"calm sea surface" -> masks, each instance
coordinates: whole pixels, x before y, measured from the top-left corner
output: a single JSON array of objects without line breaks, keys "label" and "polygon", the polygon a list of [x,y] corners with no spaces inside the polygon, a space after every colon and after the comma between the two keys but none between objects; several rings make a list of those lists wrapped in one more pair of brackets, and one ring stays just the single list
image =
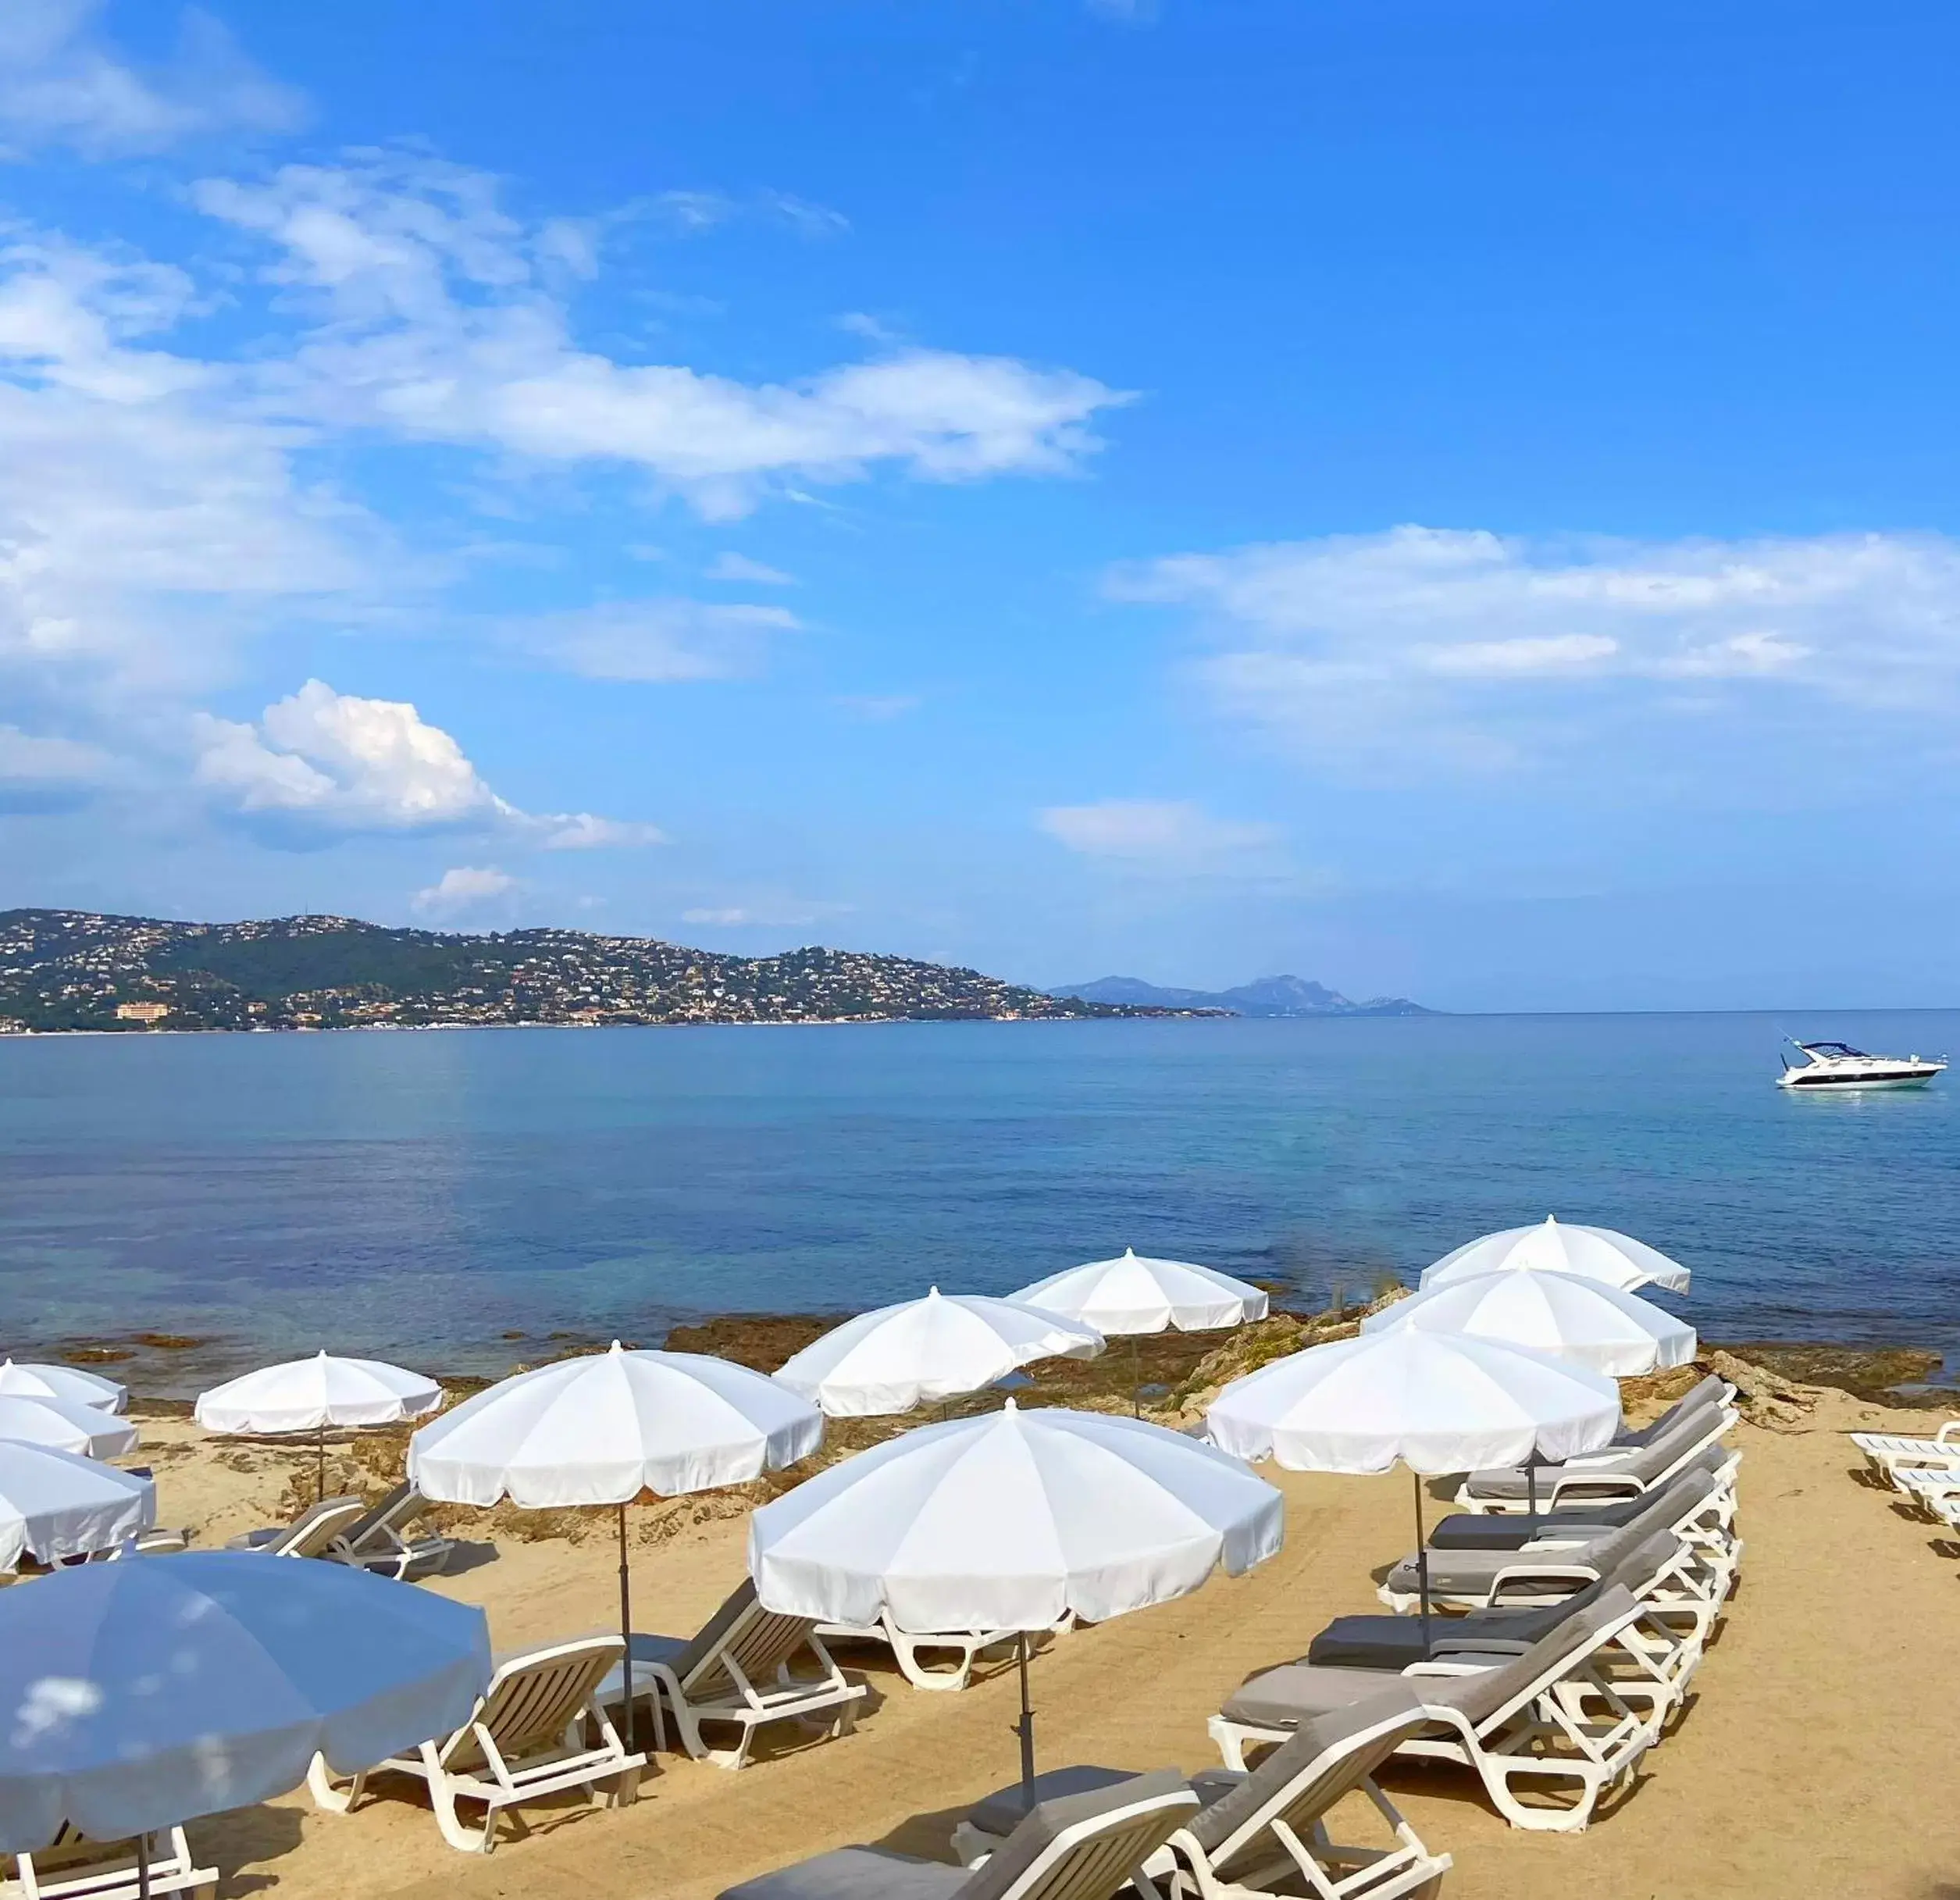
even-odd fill
[{"label": "calm sea surface", "polygon": [[1712,1336],[1898,1341],[1960,1352],[1960,1087],[1819,1101],[1774,1089],[1778,1032],[1840,1037],[1889,1053],[1960,1051],[1960,1014],[1897,1012],[1798,1018],[1734,1014],[159,1036],[0,1040],[0,1351],[148,1330],[212,1339],[174,1362],[186,1381],[288,1349],[372,1351],[445,1370],[500,1370],[553,1330],[653,1341],[674,1320],[725,1310],[853,1310],[941,1286],[993,1292],[1126,1245],[1295,1283],[1317,1297],[1403,1276],[1480,1232],[1558,1214],[1630,1230],[1693,1267],[1696,1286],[1682,1310]]}]

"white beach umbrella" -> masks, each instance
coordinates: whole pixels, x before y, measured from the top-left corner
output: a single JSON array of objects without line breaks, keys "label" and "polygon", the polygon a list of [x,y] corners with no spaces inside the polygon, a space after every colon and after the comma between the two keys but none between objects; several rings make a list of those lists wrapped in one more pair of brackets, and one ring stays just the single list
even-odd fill
[{"label": "white beach umbrella", "polygon": [[883,1307],[845,1321],[795,1355],[773,1375],[778,1383],[835,1416],[886,1415],[983,1388],[1033,1361],[1054,1356],[1094,1357],[1104,1349],[1102,1335],[1092,1327],[1014,1301],[982,1296],[943,1296],[935,1285],[925,1297]]},{"label": "white beach umbrella", "polygon": [[1011,1294],[1009,1298],[1088,1324],[1105,1335],[1131,1338],[1134,1413],[1140,1410],[1140,1380],[1135,1338],[1174,1329],[1185,1331],[1224,1329],[1267,1317],[1269,1296],[1261,1289],[1202,1265],[1139,1255],[1128,1247],[1121,1257],[1085,1264],[1047,1277]]},{"label": "white beach umbrella", "polygon": [[1383,1473],[1400,1461],[1412,1471],[1427,1651],[1427,1571],[1420,1479],[1422,1476],[1573,1456],[1606,1445],[1620,1423],[1620,1392],[1611,1378],[1539,1353],[1407,1325],[1314,1347],[1274,1361],[1224,1387],[1206,1416],[1211,1442],[1249,1460],[1271,1456],[1286,1468],[1357,1474]]},{"label": "white beach umbrella", "polygon": [[67,1826],[97,1840],[136,1841],[138,1895],[149,1890],[144,1836],[162,1827],[265,1800],[298,1787],[317,1753],[339,1774],[361,1771],[464,1723],[491,1675],[488,1631],[483,1610],[336,1563],[276,1563],[244,1552],[189,1552],[163,1560],[79,1566],[0,1593],[0,1852],[39,1850]]},{"label": "white beach umbrella", "polygon": [[901,1632],[976,1628],[1019,1631],[1023,1781],[1032,1780],[1032,1723],[1028,1702],[1026,1632],[1049,1628],[1070,1613],[1095,1622],[1190,1593],[1219,1566],[1236,1575],[1274,1553],[1281,1542],[1283,1499],[1238,1461],[1188,1437],[1142,1421],[1060,1409],[1020,1410],[1010,1399],[1003,1411],[916,1428],[831,1467],[751,1517],[749,1561],[760,1600],[770,1609],[864,1627],[886,1615]]},{"label": "white beach umbrella", "polygon": [[155,1525],[156,1506],[154,1481],[87,1457],[21,1441],[0,1441],[0,1573],[13,1573],[24,1555],[45,1563],[111,1549]]},{"label": "white beach umbrella", "polygon": [[127,1392],[123,1385],[97,1374],[65,1365],[17,1362],[9,1358],[0,1363],[0,1395],[59,1399],[114,1413],[121,1413],[127,1405]]},{"label": "white beach umbrella", "polygon": [[197,1422],[208,1431],[226,1434],[281,1435],[334,1428],[361,1428],[394,1424],[433,1411],[442,1403],[442,1388],[425,1375],[379,1360],[333,1356],[323,1351],[312,1356],[259,1368],[198,1396],[194,1409]]},{"label": "white beach umbrella", "polygon": [[1139,1255],[1128,1248],[1119,1257],[1090,1262],[1046,1277],[1008,1296],[1011,1300],[1062,1314],[1111,1336],[1153,1334],[1170,1330],[1208,1331],[1266,1317],[1269,1296],[1260,1289],[1206,1266]]},{"label": "white beach umbrella", "polygon": [[426,1497],[487,1508],[506,1496],[522,1509],[608,1506],[617,1507],[622,1634],[630,1656],[631,1618],[625,1506],[646,1492],[671,1497],[746,1482],[812,1454],[821,1442],[824,1417],[816,1408],[757,1371],[708,1356],[625,1349],[615,1340],[607,1352],[559,1361],[515,1374],[476,1395],[415,1433],[410,1443],[406,1474]]},{"label": "white beach umbrella", "polygon": [[1424,1270],[1420,1283],[1424,1289],[1491,1271],[1546,1270],[1575,1274],[1627,1291],[1651,1284],[1672,1292],[1687,1293],[1691,1284],[1690,1270],[1634,1237],[1605,1228],[1562,1223],[1549,1214],[1542,1223],[1490,1233],[1457,1248]]},{"label": "white beach umbrella", "polygon": [[1524,1272],[1500,1271],[1446,1281],[1382,1310],[1361,1322],[1363,1335],[1406,1327],[1526,1347],[1616,1377],[1636,1376],[1690,1363],[1698,1346],[1695,1330],[1656,1305],[1599,1281],[1547,1270]]},{"label": "white beach umbrella", "polygon": [[17,1440],[92,1458],[116,1456],[134,1449],[139,1442],[137,1429],[129,1423],[96,1407],[59,1399],[0,1395],[0,1440]]},{"label": "white beach umbrella", "polygon": [[323,1499],[325,1439],[327,1429],[372,1428],[395,1424],[433,1412],[442,1405],[443,1390],[433,1379],[383,1361],[331,1356],[323,1350],[312,1356],[259,1368],[199,1395],[194,1410],[197,1422],[205,1430],[221,1435],[287,1435],[311,1431],[315,1435],[317,1484]]}]

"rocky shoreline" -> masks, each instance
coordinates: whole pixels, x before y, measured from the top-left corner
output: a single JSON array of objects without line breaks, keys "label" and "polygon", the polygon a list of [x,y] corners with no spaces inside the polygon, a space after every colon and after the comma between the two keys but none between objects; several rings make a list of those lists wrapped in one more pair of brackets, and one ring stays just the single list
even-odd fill
[{"label": "rocky shoreline", "polygon": [[[1177,1414],[1201,1391],[1299,1347],[1350,1335],[1365,1315],[1404,1294],[1398,1287],[1373,1302],[1308,1313],[1276,1303],[1270,1319],[1227,1335],[1167,1333],[1112,1342],[1110,1351],[1095,1360],[1053,1360],[1028,1368],[1025,1392],[1030,1402],[1128,1409],[1134,1388],[1140,1388],[1146,1412]],[[1914,1346],[1807,1341],[1703,1341],[1698,1364],[1724,1355],[1759,1370],[1772,1385],[1833,1388],[1869,1404],[1960,1412],[1960,1386],[1943,1383],[1944,1355]],[[133,1406],[155,1417],[187,1413],[197,1369],[228,1343],[219,1338],[149,1332],[63,1340],[44,1349],[46,1357],[110,1372],[130,1387]],[[625,1342],[711,1354],[769,1373],[846,1316],[839,1313],[736,1314],[710,1316]],[[512,1371],[604,1348],[609,1339],[582,1331],[558,1330],[537,1335],[508,1334]],[[444,1372],[433,1371],[454,1394],[466,1394],[494,1381],[483,1373]],[[953,1404],[953,1413],[995,1402],[983,1393]]]}]

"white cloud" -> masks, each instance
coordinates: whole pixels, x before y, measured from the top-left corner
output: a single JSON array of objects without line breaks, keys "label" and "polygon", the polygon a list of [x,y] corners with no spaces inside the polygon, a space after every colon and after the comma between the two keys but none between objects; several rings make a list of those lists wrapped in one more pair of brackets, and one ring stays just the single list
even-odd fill
[{"label": "white cloud", "polygon": [[9,0],[0,9],[0,156],[45,144],[69,145],[91,157],[155,152],[192,137],[233,129],[276,132],[294,129],[306,116],[302,97],[260,72],[241,54],[223,23],[197,7],[183,11],[176,54],[168,63],[145,72],[95,30],[102,0]]},{"label": "white cloud", "polygon": [[194,719],[194,781],[231,811],[302,839],[372,832],[462,829],[494,830],[544,849],[562,850],[658,842],[660,834],[651,826],[622,824],[586,814],[537,815],[524,813],[491,791],[451,734],[423,720],[414,704],[339,693],[323,681],[312,679],[294,694],[268,707],[255,725],[199,714]]},{"label": "white cloud", "polygon": [[1960,711],[1960,544],[1939,535],[1877,533],[1740,541],[1531,540],[1487,533],[1403,527],[1385,532],[1175,557],[1117,570],[1107,583],[1114,598],[1191,608],[1212,650],[1196,664],[1198,679],[1227,715],[1268,729],[1317,758],[1406,778],[1433,768],[1568,758],[1683,714],[1718,711],[1766,729],[1798,720],[1875,733]]},{"label": "white cloud", "polygon": [[1090,804],[1049,807],[1037,815],[1040,829],[1078,854],[1138,868],[1186,872],[1243,865],[1253,858],[1270,856],[1281,839],[1277,829],[1268,825],[1217,819],[1192,802],[1112,799]]},{"label": "white cloud", "polygon": [[647,823],[608,819],[586,813],[542,822],[547,827],[538,838],[539,848],[548,850],[572,850],[654,846],[668,841],[659,827]]},{"label": "white cloud", "polygon": [[933,481],[1069,472],[1098,445],[1088,426],[1097,412],[1125,399],[1090,377],[1009,359],[914,348],[786,383],[750,384],[679,365],[624,363],[576,347],[536,233],[504,213],[485,175],[426,159],[392,157],[336,166],[288,166],[262,185],[208,179],[194,191],[203,211],[275,246],[281,255],[264,275],[304,299],[314,326],[290,358],[273,366],[269,387],[309,419],[417,440],[474,446],[546,462],[609,463],[642,468],[711,519],[743,515],[773,485],[861,480],[881,464]]},{"label": "white cloud", "polygon": [[517,890],[519,880],[497,867],[455,867],[445,870],[436,884],[418,890],[412,899],[412,906],[417,913],[436,918],[449,918],[493,904]]},{"label": "white cloud", "polygon": [[718,555],[703,572],[708,579],[779,586],[796,585],[796,576],[733,551],[725,551]]},{"label": "white cloud", "polygon": [[675,597],[636,602],[607,604],[506,622],[506,636],[518,648],[565,672],[593,679],[650,683],[676,683],[749,676],[763,669],[774,638],[800,628],[796,616],[783,608],[749,604],[718,604]]}]

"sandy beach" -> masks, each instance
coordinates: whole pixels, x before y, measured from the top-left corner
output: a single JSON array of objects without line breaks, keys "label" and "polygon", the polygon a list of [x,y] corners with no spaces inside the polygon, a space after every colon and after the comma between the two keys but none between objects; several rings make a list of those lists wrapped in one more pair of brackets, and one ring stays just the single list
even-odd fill
[{"label": "sandy beach", "polygon": [[[1634,1788],[1579,1836],[1523,1835],[1504,1827],[1467,1773],[1425,1767],[1392,1770],[1386,1785],[1428,1844],[1455,1856],[1445,1891],[1471,1900],[1650,1900],[1691,1893],[1755,1897],[1833,1894],[1911,1900],[1960,1894],[1960,1822],[1944,1792],[1944,1765],[1960,1756],[1960,1655],[1953,1645],[1958,1552],[1855,1474],[1862,1462],[1842,1435],[1854,1429],[1926,1430],[1934,1413],[1891,1410],[1831,1391],[1793,1423],[1738,1425],[1745,1564],[1728,1618],[1697,1677],[1686,1719],[1647,1759]],[[855,1734],[836,1741],[761,1746],[757,1763],[738,1774],[665,1755],[629,1809],[596,1812],[573,1800],[526,1809],[487,1859],[447,1848],[415,1787],[391,1781],[350,1816],[316,1814],[303,1796],[191,1825],[193,1848],[222,1871],[223,1895],[275,1891],[285,1900],[578,1891],[606,1900],[705,1900],[740,1879],[837,1844],[871,1841],[939,1858],[964,1807],[1015,1773],[1012,1676],[998,1667],[957,1696],[913,1691],[878,1651],[846,1649],[842,1659],[872,1688]],[[1195,1597],[1064,1638],[1038,1658],[1034,1674],[1041,1761],[1195,1770],[1216,1763],[1204,1721],[1246,1674],[1298,1655],[1330,1617],[1375,1607],[1371,1575],[1410,1545],[1409,1483],[1268,1472],[1287,1495],[1287,1542],[1279,1556],[1241,1580],[1215,1579]],[[422,1586],[484,1606],[499,1649],[609,1626],[618,1606],[608,1528],[594,1513],[589,1536],[524,1539],[479,1518],[466,1567]],[[193,1525],[202,1547],[273,1517],[294,1481],[311,1485],[311,1458],[293,1449],[210,1441],[181,1419],[146,1420],[145,1452],[157,1465],[163,1523]],[[680,1527],[634,1549],[636,1627],[686,1634],[743,1575],[744,1520],[704,1501],[636,1513],[639,1538],[679,1510]]]}]

